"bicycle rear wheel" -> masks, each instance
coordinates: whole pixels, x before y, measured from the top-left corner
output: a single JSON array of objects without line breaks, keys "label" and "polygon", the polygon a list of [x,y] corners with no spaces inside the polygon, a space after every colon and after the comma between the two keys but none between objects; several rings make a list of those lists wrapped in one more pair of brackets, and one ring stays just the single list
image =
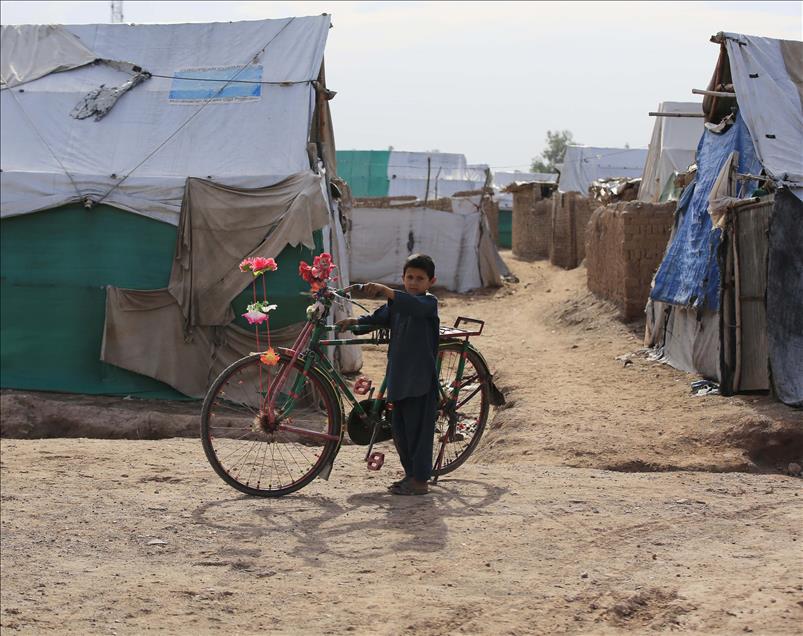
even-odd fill
[{"label": "bicycle rear wheel", "polygon": [[[438,353],[439,377],[441,395],[446,395],[446,399],[441,399],[433,446],[433,476],[439,476],[453,471],[466,461],[478,444],[486,425],[490,407],[488,382],[490,378],[490,373],[481,356],[471,349],[465,351],[465,362],[463,372],[458,379],[459,362],[463,354],[463,344],[458,342],[440,344]],[[453,388],[457,388],[457,395],[453,402],[449,399]]]},{"label": "bicycle rear wheel", "polygon": [[[203,405],[201,419],[201,436],[204,450],[210,463],[219,476],[231,486],[250,495],[276,497],[296,491],[311,482],[327,465],[339,446],[341,438],[342,414],[338,397],[326,376],[314,367],[305,376],[302,362],[296,361],[279,387],[277,380],[291,359],[283,353],[277,366],[267,366],[261,362],[258,353],[237,361],[224,370],[210,388]],[[267,410],[272,395],[275,415],[270,417]]]}]

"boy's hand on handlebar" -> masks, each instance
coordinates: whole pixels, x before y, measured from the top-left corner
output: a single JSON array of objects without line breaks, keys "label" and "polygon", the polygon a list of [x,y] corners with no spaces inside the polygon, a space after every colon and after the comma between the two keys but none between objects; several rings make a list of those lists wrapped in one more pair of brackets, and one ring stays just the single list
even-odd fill
[{"label": "boy's hand on handlebar", "polygon": [[336,322],[336,327],[337,325],[339,331],[346,331],[351,327],[358,324],[357,318],[347,318]]},{"label": "boy's hand on handlebar", "polygon": [[379,283],[370,282],[364,284],[361,290],[363,294],[370,298],[378,296],[382,296],[390,300],[394,299],[395,291],[391,288]]}]

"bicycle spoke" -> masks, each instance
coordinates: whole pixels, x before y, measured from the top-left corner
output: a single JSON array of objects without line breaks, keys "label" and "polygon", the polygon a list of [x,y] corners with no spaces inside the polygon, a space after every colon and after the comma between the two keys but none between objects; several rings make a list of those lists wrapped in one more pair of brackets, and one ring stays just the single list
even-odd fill
[{"label": "bicycle spoke", "polygon": [[[288,370],[279,387],[275,385],[275,371],[268,375],[256,356],[249,356],[229,367],[216,382],[205,402],[202,426],[202,439],[207,456],[218,474],[231,485],[250,494],[276,496],[296,490],[312,479],[323,467],[322,460],[337,447],[340,441],[340,410],[331,410],[339,404],[327,380],[315,369],[304,371],[301,361]],[[264,414],[267,398],[273,391],[276,396],[274,418],[269,420]]]}]

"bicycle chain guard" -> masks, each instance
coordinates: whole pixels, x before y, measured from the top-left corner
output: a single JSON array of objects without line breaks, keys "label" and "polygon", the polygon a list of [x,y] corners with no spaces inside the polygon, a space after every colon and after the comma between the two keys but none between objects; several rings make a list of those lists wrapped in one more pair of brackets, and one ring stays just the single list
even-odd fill
[{"label": "bicycle chain guard", "polygon": [[[370,443],[374,425],[379,426],[374,442],[386,441],[392,439],[389,406],[385,400],[367,399],[359,403],[367,415],[363,416],[356,407],[350,412],[347,421],[347,428],[348,436],[354,444],[366,446]],[[376,413],[372,414],[376,407]]]}]

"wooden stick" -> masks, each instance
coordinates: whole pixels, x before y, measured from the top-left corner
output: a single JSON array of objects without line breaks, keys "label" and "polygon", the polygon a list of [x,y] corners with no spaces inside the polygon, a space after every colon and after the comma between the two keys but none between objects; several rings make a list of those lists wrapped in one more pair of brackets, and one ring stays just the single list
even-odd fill
[{"label": "wooden stick", "polygon": [[717,97],[730,98],[736,98],[736,94],[731,92],[718,91],[714,91],[699,89],[692,89],[693,94],[709,96]]},{"label": "wooden stick", "polygon": [[648,115],[656,117],[686,117],[703,118],[705,115],[702,113],[678,112],[649,112]]}]

